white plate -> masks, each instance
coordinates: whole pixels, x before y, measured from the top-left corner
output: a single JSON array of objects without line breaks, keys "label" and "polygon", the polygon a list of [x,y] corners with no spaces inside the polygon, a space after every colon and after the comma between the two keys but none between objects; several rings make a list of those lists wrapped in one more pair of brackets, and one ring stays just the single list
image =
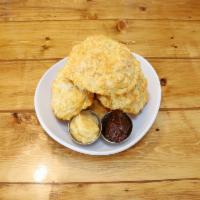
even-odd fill
[{"label": "white plate", "polygon": [[58,62],[49,69],[43,76],[40,80],[36,89],[34,101],[35,106],[35,110],[40,123],[44,130],[55,140],[59,143],[75,151],[80,152],[85,154],[96,155],[108,155],[117,153],[125,150],[129,148],[138,142],[145,135],[152,125],[157,115],[159,109],[161,98],[161,91],[160,82],[158,77],[155,71],[149,62],[141,56],[134,53],[134,55],[141,64],[142,69],[144,74],[148,81],[148,87],[149,99],[147,104],[141,113],[136,117],[132,118],[133,124],[133,132],[130,137],[126,142],[119,144],[114,145],[108,144],[100,139],[95,143],[89,146],[81,146],[73,142],[70,137],[67,130],[67,123],[62,122],[55,118],[50,105],[51,99],[51,86],[54,79],[59,69],[62,68],[67,61],[67,57]]}]

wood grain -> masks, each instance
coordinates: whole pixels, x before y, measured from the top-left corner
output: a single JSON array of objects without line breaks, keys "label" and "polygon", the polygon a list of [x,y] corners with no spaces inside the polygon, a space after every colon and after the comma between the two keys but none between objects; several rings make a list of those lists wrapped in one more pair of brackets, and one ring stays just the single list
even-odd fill
[{"label": "wood grain", "polygon": [[[0,199],[8,200],[35,199],[53,200],[72,199],[87,199],[92,200],[115,199],[154,200],[161,199],[180,200],[200,200],[200,119],[200,33],[200,1],[194,0],[169,0],[165,2],[158,0],[132,0],[74,0],[70,1],[60,0],[43,0],[39,2],[35,0],[2,0],[0,6],[0,125]],[[108,157],[89,156],[77,153],[60,145],[45,134],[37,120],[33,108],[33,99],[35,88],[42,74],[56,61],[68,55],[73,45],[92,34],[105,34],[125,44],[132,50],[148,58],[155,68],[161,80],[162,90],[162,99],[161,110],[153,126],[147,135],[135,146],[124,152]]]},{"label": "wood grain", "polygon": [[187,199],[195,200],[199,200],[200,194],[199,187],[200,181],[189,181],[170,181],[147,183],[130,183],[108,184],[71,184],[51,185],[19,184],[0,184],[0,198],[6,200],[16,200],[27,199],[27,193],[29,200],[41,199],[44,200],[69,200],[67,199],[75,200],[80,199],[95,200],[93,199],[103,200],[107,199],[112,200],[118,199],[119,200],[129,199],[142,200],[168,199],[173,200],[189,200]]},{"label": "wood grain", "polygon": [[0,182],[33,182],[38,181],[37,175],[42,168],[45,172],[40,181],[51,183],[88,182],[101,182],[136,181],[193,178],[200,178],[200,172],[199,168],[200,164],[200,126],[199,122],[200,116],[200,111],[191,111],[164,111],[160,112],[155,123],[145,138],[140,143],[126,151],[112,156],[90,156],[77,153],[62,146],[51,139],[42,130],[33,113],[0,113],[0,133],[0,149]]},{"label": "wood grain", "polygon": [[79,0],[68,1],[56,0],[52,1],[46,0],[41,1],[38,5],[38,0],[28,0],[30,1],[22,0],[13,1],[1,1],[0,6],[0,21],[21,21],[28,20],[26,21],[41,20],[59,20],[100,19],[117,19],[121,18],[132,19],[173,19],[196,20],[200,20],[200,14],[199,12],[200,8],[200,2],[195,0],[176,0],[178,1],[169,0],[165,3],[159,0],[147,0],[143,1],[137,0],[132,1],[128,0],[120,1],[122,0],[103,0],[99,1],[95,0]]},{"label": "wood grain", "polygon": [[66,57],[74,44],[84,39],[88,36],[94,34],[104,34],[112,37],[123,43],[127,44],[130,49],[135,52],[147,57],[172,58],[182,58],[186,57],[195,58],[200,58],[200,39],[199,35],[200,29],[200,21],[172,21],[162,20],[164,21],[156,20],[151,21],[141,20],[127,20],[127,28],[122,28],[125,27],[120,25],[121,29],[115,27],[120,23],[116,20],[84,20],[80,21],[69,21],[31,22],[0,22],[0,60],[27,59],[49,59]]},{"label": "wood grain", "polygon": [[[170,59],[149,59],[155,68],[161,80],[162,85],[162,101],[161,108],[196,108],[200,107],[200,69],[199,71],[200,60]],[[1,95],[0,102],[0,110],[25,110],[34,108],[33,103],[33,98],[36,86],[40,78],[43,74],[56,60],[49,60],[47,61],[12,61],[0,62],[1,77],[0,82],[0,91]]]}]

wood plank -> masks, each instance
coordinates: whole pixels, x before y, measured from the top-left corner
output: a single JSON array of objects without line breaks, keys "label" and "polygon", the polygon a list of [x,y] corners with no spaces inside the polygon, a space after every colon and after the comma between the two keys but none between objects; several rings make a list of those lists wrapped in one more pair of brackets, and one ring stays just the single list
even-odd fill
[{"label": "wood plank", "polygon": [[[199,71],[200,60],[176,59],[150,59],[150,61],[153,65],[158,73],[159,76],[162,81],[162,89],[163,95],[162,101],[161,108],[187,108],[200,107],[200,69]],[[56,60],[50,60],[46,61],[8,61],[0,63],[1,74],[0,85],[0,92],[1,96],[0,101],[0,110],[20,110],[33,109],[33,98],[36,86],[39,80],[42,75]]]},{"label": "wood plank", "polygon": [[21,21],[25,20],[29,21],[36,20],[61,20],[84,19],[117,19],[121,18],[132,19],[174,19],[195,20],[200,19],[200,2],[195,0],[176,0],[178,1],[169,0],[165,3],[159,0],[147,0],[143,1],[137,0],[132,1],[128,0],[121,1],[119,0],[108,0],[110,1],[102,0],[101,1],[91,0],[87,1],[83,0],[75,0],[68,2],[69,1],[56,0],[49,2],[49,0],[43,0],[38,4],[38,0],[21,0],[19,1],[2,1],[0,5],[0,11],[1,21]]},{"label": "wood plank", "polygon": [[95,200],[93,199],[103,200],[107,199],[112,200],[116,199],[121,200],[129,199],[144,200],[166,199],[177,200],[199,200],[200,196],[200,191],[199,189],[200,181],[187,180],[183,181],[170,181],[147,183],[134,183],[102,184],[67,184],[51,185],[23,184],[1,184],[0,189],[0,198],[6,200],[17,200],[26,199],[33,200],[38,199],[49,200],[69,200],[67,199],[75,200],[80,199]]},{"label": "wood plank", "polygon": [[67,56],[72,46],[78,42],[93,34],[104,34],[114,38],[123,43],[127,44],[130,49],[146,57],[171,57],[175,58],[180,57],[200,58],[200,21],[163,21],[155,20],[151,21],[141,20],[127,20],[127,26],[120,25],[117,20],[84,20],[80,21],[69,21],[31,22],[0,22],[0,60],[21,59],[38,59],[61,58]]},{"label": "wood plank", "polygon": [[175,59],[163,59],[165,60],[157,59],[150,59],[150,61],[155,68],[160,78],[162,87],[162,99],[161,108],[195,108],[200,107],[200,67],[199,69],[200,64],[200,60]]},{"label": "wood plank", "polygon": [[50,183],[83,182],[98,182],[137,181],[152,180],[175,179],[200,178],[200,172],[199,168],[200,164],[200,110],[189,111],[164,111],[160,112],[155,123],[145,138],[134,147],[124,152],[110,156],[92,156],[80,154],[70,150],[60,145],[51,139],[42,130],[33,113],[0,113],[0,144],[0,182],[36,182],[41,181]]}]

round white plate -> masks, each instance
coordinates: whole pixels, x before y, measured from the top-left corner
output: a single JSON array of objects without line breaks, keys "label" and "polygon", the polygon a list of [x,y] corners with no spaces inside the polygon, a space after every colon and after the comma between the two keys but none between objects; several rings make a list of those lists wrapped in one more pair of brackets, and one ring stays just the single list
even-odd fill
[{"label": "round white plate", "polygon": [[67,61],[67,58],[62,59],[54,65],[44,74],[40,80],[36,89],[34,101],[35,106],[35,110],[40,123],[44,130],[55,140],[59,143],[75,151],[80,152],[85,154],[96,155],[108,155],[117,153],[125,150],[129,148],[138,142],[145,135],[152,125],[157,115],[159,109],[161,98],[161,91],[160,82],[158,77],[155,71],[149,62],[141,56],[134,53],[133,54],[140,63],[145,76],[148,81],[148,89],[149,97],[148,102],[140,114],[136,117],[132,118],[133,124],[133,132],[130,137],[126,142],[119,144],[112,145],[107,143],[100,139],[95,143],[91,145],[87,146],[81,146],[73,142],[70,137],[67,130],[67,123],[61,121],[56,118],[53,113],[50,105],[51,101],[51,86],[54,79],[57,73],[57,71],[63,67]]}]

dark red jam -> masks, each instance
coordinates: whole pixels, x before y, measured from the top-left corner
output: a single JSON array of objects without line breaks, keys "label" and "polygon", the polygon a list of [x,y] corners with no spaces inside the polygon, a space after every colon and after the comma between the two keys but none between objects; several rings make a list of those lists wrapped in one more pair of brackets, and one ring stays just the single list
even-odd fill
[{"label": "dark red jam", "polygon": [[119,143],[126,139],[131,133],[132,129],[132,123],[130,119],[127,114],[119,110],[115,110],[105,115],[103,119],[102,120],[102,133],[104,137],[108,140],[112,142]]}]

